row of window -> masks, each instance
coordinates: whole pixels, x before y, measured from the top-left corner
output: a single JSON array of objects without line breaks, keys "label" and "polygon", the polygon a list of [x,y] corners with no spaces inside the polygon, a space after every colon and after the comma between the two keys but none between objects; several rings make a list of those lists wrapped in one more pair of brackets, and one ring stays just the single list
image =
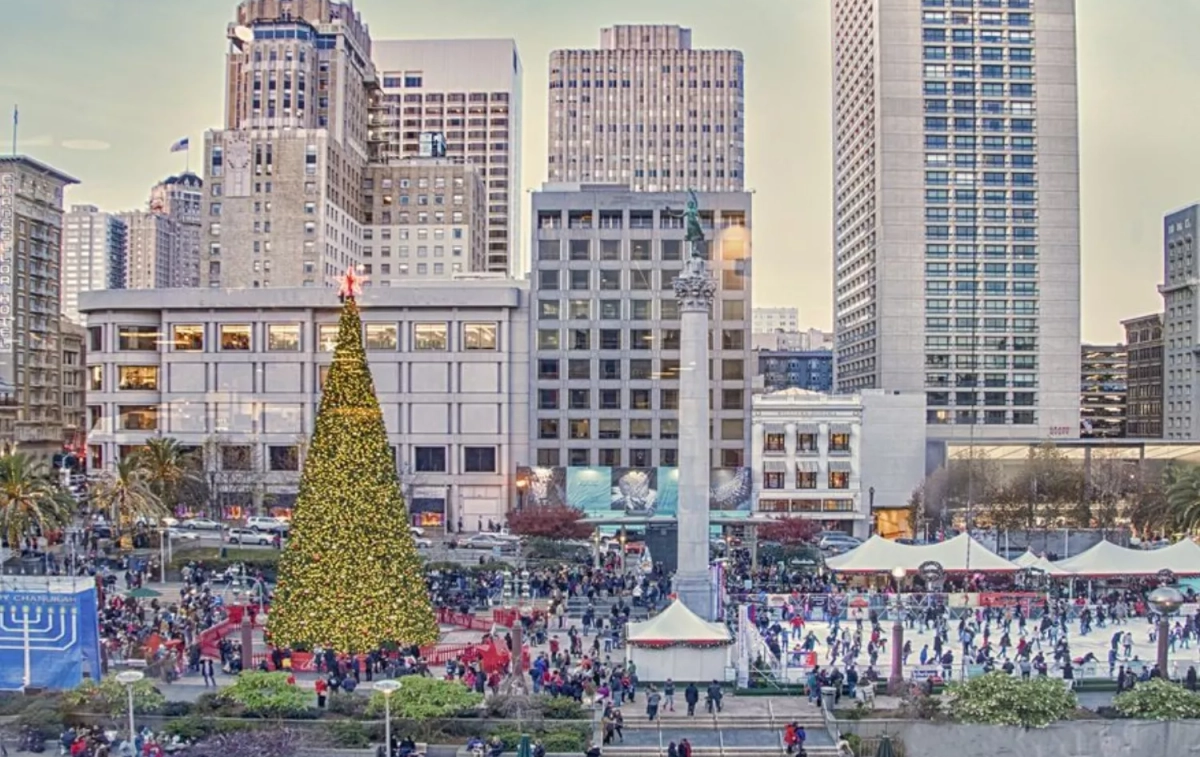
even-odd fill
[{"label": "row of window", "polygon": [[1010,367],[1016,370],[1036,370],[1038,366],[1037,355],[1014,355],[1010,357],[1006,355],[946,354],[926,354],[925,359],[925,367],[933,369],[949,369],[952,365],[957,368],[975,369],[981,367],[985,369],[1005,370]]},{"label": "row of window", "polygon": [[[540,388],[537,394],[537,410],[557,410],[562,408],[562,397],[566,397],[565,407],[569,410],[625,410],[679,410],[679,389],[662,388],[657,390],[658,402],[657,409],[652,402],[656,390],[646,388],[633,388],[626,390],[614,388],[604,388],[594,391],[582,388],[562,390],[554,388]],[[719,396],[722,410],[742,410],[745,406],[745,393],[743,389],[722,389]],[[710,409],[716,398],[710,391]],[[623,401],[626,396],[628,401]]]},{"label": "row of window", "polygon": [[[681,329],[659,329],[656,336],[654,329],[598,329],[598,338],[594,338],[594,329],[572,328],[565,330],[565,340],[563,330],[539,328],[536,337],[536,349],[541,350],[627,350],[640,351],[681,349]],[[721,331],[720,350],[746,350],[746,332],[741,329],[726,329]],[[712,332],[709,333],[710,348],[715,347],[712,343]]]},{"label": "row of window", "polygon": [[1018,388],[1035,388],[1037,384],[1037,374],[1021,373],[1015,373],[1010,376],[1005,373],[984,373],[982,380],[977,373],[961,373],[953,375],[940,373],[926,373],[925,386],[930,387],[951,387]]},{"label": "row of window", "polygon": [[[818,434],[809,432],[796,432],[795,437],[795,451],[799,453],[819,453]],[[778,432],[764,433],[763,452],[770,454],[786,453],[787,434]],[[851,453],[851,434],[844,432],[831,432],[828,436],[828,453]]]},{"label": "row of window", "polygon": [[[263,350],[270,352],[297,352],[302,350],[303,323],[268,323],[262,325]],[[447,351],[450,347],[450,324],[443,322],[411,323],[411,338],[405,348],[415,351]],[[117,328],[117,351],[158,351],[164,342],[162,332],[157,326],[121,325]],[[494,322],[469,322],[460,324],[459,348],[468,351],[494,351],[498,349],[498,324]],[[220,351],[252,351],[255,328],[249,324],[215,324],[217,345]],[[170,339],[165,342],[175,352],[204,352],[207,328],[204,324],[173,324],[171,328]],[[364,344],[368,350],[397,350],[400,346],[400,327],[395,323],[365,323],[364,328]],[[319,352],[332,352],[336,345],[339,325],[335,324],[317,324],[317,343]],[[103,326],[89,327],[89,349],[94,352],[103,352]]]},{"label": "row of window", "polygon": [[[622,320],[643,321],[680,319],[680,306],[678,301],[672,298],[650,299],[610,299],[572,298],[564,301],[557,299],[539,299],[537,306],[537,319],[542,320]],[[721,300],[719,317],[722,322],[746,320],[746,301],[741,299]]]},{"label": "row of window", "polygon": [[981,412],[974,410],[965,410],[929,409],[927,412],[926,423],[930,425],[1006,425],[1036,425],[1036,411],[1030,410],[989,410]]},{"label": "row of window", "polygon": [[953,292],[959,294],[974,294],[978,293],[998,295],[1006,295],[1009,291],[1009,286],[1011,282],[1011,294],[1019,296],[1036,296],[1038,292],[1037,282],[1020,281],[1008,282],[959,281],[926,281],[925,288],[926,294],[949,294]]},{"label": "row of window", "polygon": [[1005,189],[986,189],[981,192],[974,189],[967,189],[957,188],[952,192],[948,189],[926,188],[925,193],[925,199],[927,203],[940,204],[950,204],[952,201],[957,204],[975,205],[981,202],[988,205],[1004,205],[1010,203],[1014,205],[1031,205],[1037,203],[1037,192],[1033,190],[1013,190],[1011,193]]},{"label": "row of window", "polygon": [[[592,465],[593,456],[591,448],[583,447],[567,448],[565,457],[558,447],[537,449],[535,454],[537,467],[555,467],[565,465],[573,467],[588,467]],[[599,466],[616,467],[622,466],[623,453],[627,453],[628,465],[632,467],[650,467],[654,465],[652,449],[644,448],[604,448],[596,450]],[[726,448],[719,451],[719,467],[728,468],[743,467],[745,457],[741,449]],[[659,452],[657,465],[669,467],[678,465],[678,450],[674,448],[661,448]]]},{"label": "row of window", "polygon": [[[983,227],[981,235],[979,227],[971,225],[958,225],[953,228],[953,238],[967,240],[980,238],[991,241],[1007,241],[1011,232],[1011,239],[1019,241],[1034,241],[1038,239],[1038,231],[1036,227],[1015,227],[1010,229],[1003,227]],[[952,239],[950,226],[934,225],[925,226],[925,239],[934,240]]]},{"label": "row of window", "polygon": [[979,155],[973,153],[952,155],[941,153],[927,153],[925,157],[925,166],[932,167],[975,168],[980,166],[988,168],[1002,168],[1010,166],[1016,168],[1035,168],[1037,164],[1036,156],[1032,154],[1018,155],[995,154],[991,153]]},{"label": "row of window", "polygon": [[1004,318],[988,317],[980,319],[972,317],[952,319],[948,317],[926,317],[926,331],[972,331],[981,330],[985,332],[1000,332],[1031,333],[1037,331],[1037,319],[1031,318],[1016,318],[1010,319]]},{"label": "row of window", "polygon": [[783,513],[809,513],[814,512],[837,513],[850,513],[855,511],[854,499],[797,499],[765,498],[758,501],[757,508],[760,512]]},{"label": "row of window", "polygon": [[[611,440],[649,440],[654,438],[652,419],[630,419],[626,421],[617,418],[609,419],[569,419],[564,421],[556,418],[546,418],[538,421],[538,439],[549,440],[565,437],[572,440],[592,439],[592,427],[596,428],[596,438]],[[659,431],[657,438],[667,440],[678,439],[679,434],[678,419],[670,418],[658,419]],[[627,422],[627,430],[623,431],[622,424]],[[738,436],[730,438],[742,438]]]},{"label": "row of window", "polygon": [[[1019,224],[1029,224],[1037,222],[1037,211],[1033,208],[1014,208],[1010,211],[1006,208],[989,208],[982,208],[982,218],[985,223],[1006,223],[1010,221]],[[925,211],[925,217],[927,221],[936,222],[947,222],[952,219],[960,223],[975,223],[980,217],[980,209],[973,207],[957,207],[952,213],[950,208],[936,207],[927,207]]]},{"label": "row of window", "polygon": [[[830,489],[843,490],[850,488],[850,473],[845,471],[827,471],[826,488]],[[781,490],[787,488],[787,478],[785,472],[764,472],[763,477],[763,490]],[[817,471],[796,471],[794,489],[817,489],[819,479]]]},{"label": "row of window", "polygon": [[973,186],[980,183],[986,186],[1004,186],[1008,184],[1015,186],[1035,186],[1037,182],[1037,174],[1033,172],[953,171],[930,170],[925,172],[925,185],[946,185]]},{"label": "row of window", "polygon": [[[1011,257],[1016,260],[1032,260],[1037,258],[1037,247],[1033,245],[1012,245],[1011,250]],[[972,243],[962,244],[953,244],[953,253],[956,258],[962,258],[973,259],[980,254],[980,246]],[[1009,255],[1009,246],[1002,244],[984,244],[982,248],[982,257],[987,258],[1003,258]],[[946,258],[951,255],[951,245],[945,244],[926,244],[926,257],[937,259]]]},{"label": "row of window", "polygon": [[1005,277],[1011,275],[1018,278],[1034,278],[1037,274],[1037,263],[1013,263],[1010,270],[1009,263],[987,262],[981,266],[977,263],[965,262],[955,263],[952,270],[951,263],[925,263],[925,272],[927,276],[975,276],[982,272],[985,277]]},{"label": "row of window", "polygon": [[[593,373],[591,359],[568,359],[565,373],[561,359],[538,357],[537,362],[537,379],[542,380],[558,380],[562,378],[588,380],[594,376],[601,381],[644,380],[670,380],[678,378],[679,368],[679,359],[662,359],[657,361],[659,369],[655,369],[655,359],[614,359],[602,358],[597,361],[597,370]],[[744,380],[744,363],[740,360],[721,360],[721,376],[723,380]],[[742,390],[726,390],[738,393]],[[710,377],[713,372],[710,365]],[[662,390],[673,392],[677,390]]]},{"label": "row of window", "polygon": [[[647,268],[639,268],[626,271],[620,269],[598,270],[583,269],[563,271],[556,269],[537,270],[537,287],[539,291],[554,291],[563,289],[562,283],[565,277],[568,290],[581,291],[597,289],[601,291],[646,291],[655,289],[655,270]],[[720,270],[720,287],[727,291],[743,291],[746,287],[746,277],[743,270],[739,268]],[[683,273],[681,269],[661,269],[658,276],[659,283],[658,290],[672,290],[676,278]]]},{"label": "row of window", "polygon": [[1037,350],[1037,338],[1032,336],[987,336],[983,337],[965,336],[926,336],[925,341],[925,346],[927,350],[980,349],[992,351],[1003,351],[1026,352]]}]

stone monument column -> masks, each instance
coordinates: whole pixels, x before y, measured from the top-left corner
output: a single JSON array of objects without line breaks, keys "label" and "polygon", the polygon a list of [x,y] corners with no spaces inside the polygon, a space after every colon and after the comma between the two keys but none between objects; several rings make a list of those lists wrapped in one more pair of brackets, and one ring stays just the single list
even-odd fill
[{"label": "stone monument column", "polygon": [[713,596],[709,571],[709,502],[711,464],[708,331],[715,284],[708,271],[705,260],[694,252],[680,276],[674,282],[675,295],[680,304],[681,329],[679,427],[678,544],[678,560],[674,583],[675,593],[689,609],[705,620],[714,620]]}]

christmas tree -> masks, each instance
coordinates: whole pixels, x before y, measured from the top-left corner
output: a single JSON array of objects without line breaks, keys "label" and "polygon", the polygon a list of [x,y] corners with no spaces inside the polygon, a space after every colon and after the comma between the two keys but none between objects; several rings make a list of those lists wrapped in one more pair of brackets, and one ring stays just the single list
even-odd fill
[{"label": "christmas tree", "polygon": [[420,561],[407,522],[407,514],[363,345],[361,320],[356,301],[359,283],[351,270],[344,279],[341,292],[343,304],[333,362],[325,382],[315,430],[304,466],[288,544],[281,559],[278,583],[266,626],[272,643],[280,647],[319,644],[343,652],[365,652],[386,641],[406,645],[434,643],[439,636]]}]

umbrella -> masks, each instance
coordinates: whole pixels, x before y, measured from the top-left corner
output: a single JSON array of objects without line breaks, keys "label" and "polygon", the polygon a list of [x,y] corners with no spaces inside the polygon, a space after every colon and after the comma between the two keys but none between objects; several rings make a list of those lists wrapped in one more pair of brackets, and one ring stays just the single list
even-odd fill
[{"label": "umbrella", "polygon": [[150,588],[144,587],[140,587],[125,593],[125,596],[132,598],[139,599],[155,598],[161,596],[160,592]]},{"label": "umbrella", "polygon": [[875,757],[895,757],[895,752],[889,736],[885,735],[881,739]]},{"label": "umbrella", "polygon": [[531,745],[529,736],[527,734],[523,734],[520,739],[517,751],[517,757],[531,757],[532,753]]}]

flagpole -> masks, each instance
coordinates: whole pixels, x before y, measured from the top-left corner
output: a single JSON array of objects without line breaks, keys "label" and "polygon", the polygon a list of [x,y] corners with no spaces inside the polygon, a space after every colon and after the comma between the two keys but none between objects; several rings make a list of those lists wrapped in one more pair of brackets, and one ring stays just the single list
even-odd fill
[{"label": "flagpole", "polygon": [[13,115],[12,138],[12,155],[16,157],[17,151],[18,127],[19,121],[19,106],[14,103]]},{"label": "flagpole", "polygon": [[190,170],[190,139],[188,145],[184,148],[185,156],[185,173],[188,173]]}]

